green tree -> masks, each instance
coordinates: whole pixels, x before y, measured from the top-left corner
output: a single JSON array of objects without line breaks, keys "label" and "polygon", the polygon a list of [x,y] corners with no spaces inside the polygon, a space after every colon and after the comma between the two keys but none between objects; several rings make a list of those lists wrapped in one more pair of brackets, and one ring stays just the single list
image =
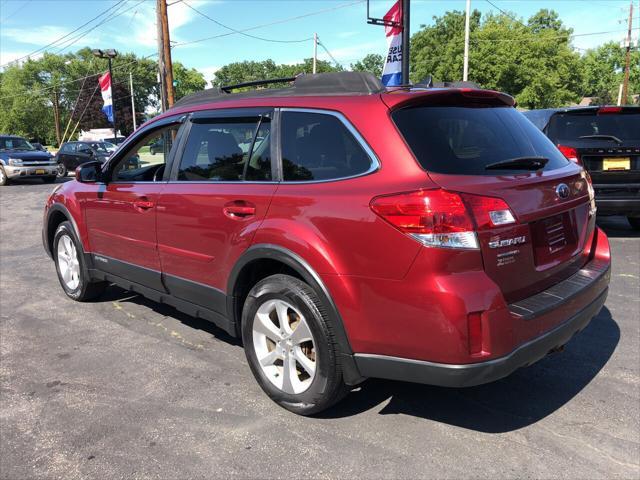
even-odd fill
[{"label": "green tree", "polygon": [[178,100],[186,95],[202,90],[206,87],[206,81],[203,74],[194,68],[186,68],[181,62],[173,62],[173,74],[175,86],[175,100]]},{"label": "green tree", "polygon": [[[74,53],[59,55],[46,53],[42,58],[6,68],[0,81],[0,129],[5,132],[16,133],[48,143],[55,143],[55,127],[53,119],[53,99],[55,90],[60,106],[60,125],[63,135],[66,129],[68,135],[79,123],[76,130],[110,126],[101,110],[102,103],[97,78],[107,70],[107,60],[95,57],[87,47]],[[157,81],[157,65],[152,59],[140,58],[131,53],[121,53],[113,60],[114,102],[117,111],[118,129],[127,134],[132,130],[131,101],[129,86],[129,73],[133,75],[134,94],[138,124],[142,123],[146,109],[157,105],[158,90]],[[186,87],[194,88],[191,72],[187,71]]]},{"label": "green tree", "polygon": [[[216,72],[212,84],[216,86],[230,85],[252,81],[267,79],[282,78],[291,77],[300,74],[310,74],[313,70],[313,60],[309,58],[300,63],[296,64],[276,64],[273,60],[236,62],[225,65]],[[317,73],[339,71],[343,70],[341,66],[334,66],[330,63],[322,60],[317,60]],[[272,84],[265,86],[271,88],[277,88],[279,84]]]},{"label": "green tree", "polygon": [[[514,96],[520,105],[529,108],[541,108],[571,104],[580,98],[582,81],[579,54],[574,51],[570,44],[571,29],[565,28],[555,11],[541,10],[524,23],[510,14],[489,14],[482,18],[479,12],[474,11],[471,20],[469,79],[484,87],[506,92]],[[457,81],[462,77],[464,38],[464,14],[457,10],[435,18],[435,24],[416,33],[412,38],[411,59],[411,78],[417,82],[430,74],[435,81]]]},{"label": "green tree", "polygon": [[[625,50],[615,42],[608,42],[596,48],[587,51],[581,61],[583,78],[582,89],[584,96],[595,97],[595,103],[602,104],[611,104],[617,101],[619,86],[623,81],[625,61]],[[640,51],[636,50],[631,53],[629,91],[630,96],[627,100],[627,104],[632,102],[631,95],[640,95]]]},{"label": "green tree", "polygon": [[378,77],[382,77],[382,72],[384,65],[384,57],[379,54],[367,54],[363,59],[351,64],[351,70],[354,71],[365,72],[369,72]]},{"label": "green tree", "polygon": [[[410,61],[411,67],[410,77],[415,84],[430,75],[436,81],[451,81],[461,79],[463,68],[465,13],[458,10],[447,12],[441,17],[434,16],[434,25],[426,27],[414,34],[411,38]],[[470,30],[473,35],[479,27],[481,15],[479,11],[474,10],[471,15]]]}]

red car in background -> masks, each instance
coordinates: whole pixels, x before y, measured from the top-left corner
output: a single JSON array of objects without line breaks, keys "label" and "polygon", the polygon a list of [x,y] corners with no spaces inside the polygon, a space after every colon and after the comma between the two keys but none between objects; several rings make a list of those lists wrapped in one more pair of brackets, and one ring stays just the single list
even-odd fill
[{"label": "red car in background", "polygon": [[[74,181],[59,185],[45,205],[43,245],[54,260],[62,287],[68,296],[81,302],[98,296],[110,282],[214,323],[232,335],[242,337],[249,366],[264,391],[281,406],[305,416],[330,407],[367,376],[460,387],[497,380],[561,347],[597,314],[607,297],[611,255],[606,235],[596,226],[593,189],[585,169],[567,160],[539,130],[515,110],[512,97],[498,92],[468,88],[383,88],[372,75],[347,72],[297,77],[287,87],[229,94],[230,88],[201,92],[181,100],[170,110],[141,127],[105,164],[83,164]],[[148,146],[160,144],[164,150],[152,156]],[[139,158],[139,168],[128,168],[131,157]]]}]

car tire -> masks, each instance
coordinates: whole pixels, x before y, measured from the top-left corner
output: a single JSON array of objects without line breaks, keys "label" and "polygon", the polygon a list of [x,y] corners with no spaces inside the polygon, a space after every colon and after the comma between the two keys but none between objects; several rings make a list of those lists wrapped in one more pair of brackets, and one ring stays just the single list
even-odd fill
[{"label": "car tire", "polygon": [[343,380],[340,362],[337,355],[338,347],[326,309],[316,292],[306,283],[291,276],[280,274],[264,278],[251,289],[244,304],[242,319],[242,337],[246,356],[253,375],[266,394],[281,407],[300,415],[311,415],[327,409],[342,399],[349,391]]},{"label": "car tire", "polygon": [[627,217],[627,219],[629,223],[634,230],[640,230],[640,217]]},{"label": "car tire", "polygon": [[58,177],[56,176],[44,176],[46,177],[42,177],[42,181],[47,184],[54,183]]},{"label": "car tire", "polygon": [[69,222],[65,221],[60,224],[54,235],[52,251],[56,269],[60,283],[67,296],[74,300],[83,302],[91,300],[102,294],[107,286],[107,282],[92,282],[88,272],[81,243],[76,236],[74,230]]},{"label": "car tire", "polygon": [[3,166],[0,165],[0,186],[5,186],[9,184],[11,182],[10,181],[3,167]]},{"label": "car tire", "polygon": [[57,177],[60,178],[64,178],[67,176],[68,172],[68,171],[64,163],[58,163],[57,166]]}]

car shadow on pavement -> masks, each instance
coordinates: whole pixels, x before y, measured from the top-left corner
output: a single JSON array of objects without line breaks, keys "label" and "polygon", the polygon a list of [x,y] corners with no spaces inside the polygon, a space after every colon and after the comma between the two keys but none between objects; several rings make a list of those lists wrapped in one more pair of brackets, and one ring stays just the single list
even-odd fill
[{"label": "car shadow on pavement", "polygon": [[519,429],[535,423],[556,411],[567,403],[589,384],[608,361],[619,342],[620,331],[609,310],[605,306],[589,326],[568,343],[563,352],[548,356],[531,366],[518,370],[508,377],[490,384],[460,389],[448,388],[372,379],[365,382],[340,403],[319,416],[323,418],[341,418],[378,408],[381,415],[404,414],[486,433],[503,433]]},{"label": "car shadow on pavement", "polygon": [[599,216],[597,219],[597,225],[605,232],[608,237],[615,238],[627,238],[640,237],[640,231],[633,229],[630,225],[625,217],[621,216]]},{"label": "car shadow on pavement", "polygon": [[170,317],[191,328],[201,330],[220,340],[232,345],[241,346],[240,339],[233,337],[223,330],[211,322],[204,319],[194,317],[179,311],[171,306],[156,302],[134,292],[125,290],[115,285],[110,285],[102,295],[94,301],[101,303],[104,302],[126,302],[144,306],[152,310],[159,315]]}]

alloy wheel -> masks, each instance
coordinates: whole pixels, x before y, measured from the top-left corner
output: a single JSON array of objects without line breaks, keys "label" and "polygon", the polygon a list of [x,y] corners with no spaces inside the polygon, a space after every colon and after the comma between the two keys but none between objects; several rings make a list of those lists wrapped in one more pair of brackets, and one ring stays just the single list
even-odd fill
[{"label": "alloy wheel", "polygon": [[254,317],[252,330],[254,349],[262,371],[272,384],[284,392],[290,394],[299,394],[307,390],[315,379],[317,364],[315,340],[307,322],[302,314],[290,304],[280,299],[273,299],[265,302],[258,309]]},{"label": "alloy wheel", "polygon": [[61,277],[66,286],[71,292],[78,288],[80,281],[80,267],[77,250],[73,241],[69,235],[64,234],[58,239],[57,252],[57,261]]}]

